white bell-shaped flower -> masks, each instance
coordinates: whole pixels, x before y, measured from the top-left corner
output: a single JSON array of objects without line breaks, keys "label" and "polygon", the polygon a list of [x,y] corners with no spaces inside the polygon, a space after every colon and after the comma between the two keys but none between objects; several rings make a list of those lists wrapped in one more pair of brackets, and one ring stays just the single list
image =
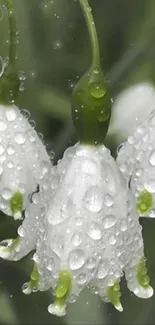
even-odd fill
[{"label": "white bell-shaped flower", "polygon": [[118,148],[118,153],[117,162],[121,170],[125,176],[128,181],[133,194],[136,198],[136,202],[137,210],[140,216],[146,216],[155,217],[155,111],[153,111],[142,124],[138,126],[138,127],[132,136],[128,137],[128,140]]},{"label": "white bell-shaped flower", "polygon": [[41,169],[44,162],[49,163],[49,158],[43,145],[36,132],[30,124],[28,120],[22,115],[17,107],[13,105],[9,106],[0,105],[0,210],[6,214],[12,216],[16,219],[21,218],[21,213],[26,207],[32,193],[36,191],[42,177]]},{"label": "white bell-shaped flower", "polygon": [[0,256],[7,259],[18,260],[35,248],[36,252],[33,257],[35,263],[30,282],[26,283],[23,287],[23,292],[28,294],[32,291],[54,289],[55,302],[48,307],[49,312],[61,316],[65,315],[67,302],[75,302],[81,291],[89,285],[93,292],[99,294],[104,301],[110,301],[119,311],[123,310],[120,300],[119,283],[124,270],[127,281],[128,288],[141,298],[148,298],[153,295],[153,290],[150,286],[145,263],[141,230],[133,202],[134,198],[128,188],[126,180],[118,168],[108,149],[103,146],[94,147],[77,144],[65,152],[63,159],[52,170],[52,175],[44,175],[44,185],[39,193],[35,193],[31,204],[26,211],[23,223],[18,230],[19,235],[18,239],[2,241],[0,247]]},{"label": "white bell-shaped flower", "polygon": [[145,81],[140,83],[134,84],[121,91],[117,96],[114,101],[112,105],[112,111],[111,122],[109,127],[108,136],[115,138],[115,143],[119,144],[127,139],[129,135],[131,135],[141,122],[142,123],[155,105],[155,87],[149,82]]}]

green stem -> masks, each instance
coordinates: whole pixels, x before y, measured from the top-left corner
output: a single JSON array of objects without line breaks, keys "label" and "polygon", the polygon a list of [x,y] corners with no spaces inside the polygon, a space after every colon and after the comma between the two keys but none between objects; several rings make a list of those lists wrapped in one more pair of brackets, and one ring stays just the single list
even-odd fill
[{"label": "green stem", "polygon": [[16,58],[16,54],[17,36],[18,34],[16,20],[16,15],[14,5],[12,0],[4,0],[6,4],[8,13],[9,25],[10,37],[9,54],[9,65],[13,66],[11,67],[14,68],[15,68]]},{"label": "green stem", "polygon": [[9,27],[10,40],[9,49],[9,61],[7,66],[6,66],[0,79],[0,104],[6,105],[11,104],[16,100],[18,95],[20,84],[17,68],[16,70],[16,56],[17,36],[18,34],[16,22],[16,14],[15,9],[13,4],[13,0],[4,0],[5,3],[7,8],[8,13]]},{"label": "green stem", "polygon": [[89,4],[88,1],[89,0],[79,0],[80,2],[81,7],[83,11],[84,16],[86,21],[87,27],[89,32],[92,49],[92,66],[95,70],[95,68],[99,68],[100,70],[100,56],[99,45],[98,40],[97,33],[94,20],[92,13],[92,9]]}]

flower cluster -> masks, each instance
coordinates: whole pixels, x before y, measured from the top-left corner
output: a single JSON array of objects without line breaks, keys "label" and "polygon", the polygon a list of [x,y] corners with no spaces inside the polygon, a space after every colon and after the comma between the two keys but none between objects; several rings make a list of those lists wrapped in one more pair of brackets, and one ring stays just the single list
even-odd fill
[{"label": "flower cluster", "polygon": [[149,284],[149,280],[145,263],[142,234],[133,202],[134,200],[125,178],[118,168],[108,149],[104,146],[93,147],[77,143],[74,147],[68,148],[63,157],[54,168],[46,163],[43,167],[40,191],[32,196],[32,201],[25,210],[25,218],[22,224],[18,229],[19,236],[13,240],[4,240],[0,246],[0,257],[11,260],[19,260],[33,250],[37,250],[33,256],[34,268],[29,282],[23,285],[23,292],[28,295],[32,291],[53,289],[55,300],[48,308],[49,312],[61,316],[65,315],[67,302],[75,302],[82,289],[88,285],[95,294],[99,294],[103,301],[112,303],[119,312],[123,310],[120,300],[120,279],[125,271],[128,288],[139,297],[148,298],[153,295],[153,290]]},{"label": "flower cluster", "polygon": [[140,124],[134,133],[133,136],[129,136],[127,141],[121,146],[118,152],[117,162],[119,166],[121,171],[125,176],[128,182],[133,194],[136,199],[136,203],[137,211],[140,216],[148,216],[154,219],[155,215],[155,145],[154,141],[155,137],[155,111],[153,111],[142,124]]}]

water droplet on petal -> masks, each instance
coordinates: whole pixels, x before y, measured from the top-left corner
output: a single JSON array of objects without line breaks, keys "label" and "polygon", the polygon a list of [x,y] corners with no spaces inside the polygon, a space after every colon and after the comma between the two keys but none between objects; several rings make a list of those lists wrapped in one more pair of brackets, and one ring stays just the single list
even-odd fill
[{"label": "water droplet on petal", "polygon": [[6,112],[6,117],[9,122],[11,122],[15,120],[16,118],[16,112],[15,108],[11,107],[7,109]]},{"label": "water droplet on petal", "polygon": [[2,191],[2,195],[1,193],[2,197],[6,200],[9,200],[12,196],[13,195],[12,191],[8,188],[4,188]]},{"label": "water droplet on petal", "polygon": [[78,275],[76,279],[77,283],[80,285],[82,285],[86,283],[87,281],[87,279],[86,274],[82,273]]},{"label": "water droplet on petal", "polygon": [[76,270],[80,268],[84,265],[85,261],[85,255],[83,250],[81,249],[78,249],[71,251],[69,255],[69,266],[71,270]]},{"label": "water droplet on petal", "polygon": [[109,207],[110,206],[113,204],[113,198],[110,194],[106,194],[104,198],[104,204]]},{"label": "water droplet on petal", "polygon": [[71,294],[69,298],[69,302],[71,303],[75,303],[78,297],[77,295],[73,294]]},{"label": "water droplet on petal", "polygon": [[29,281],[28,283],[24,283],[22,286],[22,290],[24,294],[30,294],[31,292],[31,290],[29,286]]},{"label": "water droplet on petal", "polygon": [[7,151],[8,155],[14,155],[15,151],[14,147],[11,145],[10,145],[7,147]]},{"label": "water droplet on petal", "polygon": [[99,212],[101,210],[102,206],[102,198],[101,193],[97,186],[94,186],[87,190],[84,200],[85,200],[85,205],[87,209],[91,212]]},{"label": "water droplet on petal", "polygon": [[104,217],[103,220],[103,225],[104,229],[109,229],[109,228],[114,226],[116,222],[116,217],[113,215],[108,215]]},{"label": "water droplet on petal", "polygon": [[144,184],[146,190],[151,193],[155,193],[155,179],[150,179],[146,181],[148,182]]},{"label": "water droplet on petal", "polygon": [[24,144],[26,140],[24,134],[22,133],[16,133],[15,136],[15,142],[18,144]]},{"label": "water droplet on petal", "polygon": [[0,132],[1,132],[5,131],[7,127],[6,123],[2,120],[0,120]]},{"label": "water droplet on petal", "polygon": [[116,239],[114,235],[110,235],[109,238],[109,244],[114,245],[115,245],[116,241]]},{"label": "water droplet on petal", "polygon": [[150,158],[149,156],[149,161],[152,166],[155,166],[155,151],[154,149],[151,153]]},{"label": "water droplet on petal", "polygon": [[75,232],[73,235],[71,240],[73,245],[75,246],[79,246],[82,242],[81,233],[79,232]]},{"label": "water droplet on petal", "polygon": [[87,263],[87,267],[88,269],[92,269],[95,268],[96,264],[96,262],[95,258],[91,257],[89,259],[88,257]]},{"label": "water droplet on petal", "polygon": [[109,271],[109,264],[108,260],[104,259],[106,260],[101,260],[99,264],[98,269],[97,277],[100,279],[101,279],[105,278]]},{"label": "water droplet on petal", "polygon": [[102,236],[101,228],[100,228],[99,224],[98,224],[94,222],[90,225],[90,226],[88,230],[88,236],[92,238],[94,240],[100,240]]},{"label": "water droplet on petal", "polygon": [[151,209],[149,212],[149,217],[151,218],[155,218],[155,209]]},{"label": "water droplet on petal", "polygon": [[25,231],[23,227],[21,226],[19,226],[18,231],[19,236],[24,237],[25,235]]},{"label": "water droplet on petal", "polygon": [[21,112],[22,115],[28,120],[30,117],[30,112],[26,109],[22,109]]},{"label": "water droplet on petal", "polygon": [[3,168],[0,164],[0,174],[1,176],[3,172]]}]

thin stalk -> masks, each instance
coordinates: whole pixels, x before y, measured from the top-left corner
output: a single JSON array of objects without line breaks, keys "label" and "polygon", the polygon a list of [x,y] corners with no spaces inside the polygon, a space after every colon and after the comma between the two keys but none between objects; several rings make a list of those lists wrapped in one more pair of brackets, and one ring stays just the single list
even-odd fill
[{"label": "thin stalk", "polygon": [[92,13],[92,9],[90,6],[88,2],[88,0],[79,0],[80,2],[81,7],[84,15],[87,26],[89,32],[91,45],[92,47],[92,66],[95,70],[95,68],[100,68],[100,55],[98,39],[96,28],[94,20]]},{"label": "thin stalk", "polygon": [[4,0],[4,1],[6,4],[7,9],[8,13],[9,27],[10,40],[9,49],[9,65],[13,67],[11,68],[15,68],[16,59],[16,55],[17,39],[18,32],[17,27],[16,18],[16,14],[13,2],[13,0]]}]

